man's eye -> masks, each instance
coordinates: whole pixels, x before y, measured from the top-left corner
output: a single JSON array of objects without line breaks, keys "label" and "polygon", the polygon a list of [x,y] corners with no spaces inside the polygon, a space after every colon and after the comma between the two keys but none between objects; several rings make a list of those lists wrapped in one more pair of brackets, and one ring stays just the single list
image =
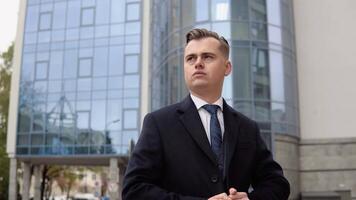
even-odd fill
[{"label": "man's eye", "polygon": [[209,55],[208,55],[204,57],[204,60],[207,61],[211,61],[213,58],[213,56]]}]

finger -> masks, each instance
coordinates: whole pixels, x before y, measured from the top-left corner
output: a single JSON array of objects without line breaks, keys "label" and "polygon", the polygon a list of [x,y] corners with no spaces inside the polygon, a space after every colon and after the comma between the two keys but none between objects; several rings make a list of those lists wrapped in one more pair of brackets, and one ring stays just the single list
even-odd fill
[{"label": "finger", "polygon": [[229,190],[229,194],[232,195],[236,194],[237,192],[238,191],[234,188],[230,188]]},{"label": "finger", "polygon": [[239,199],[240,200],[241,199],[248,198],[247,193],[243,192],[236,192],[235,194],[231,194],[228,196],[232,199]]},{"label": "finger", "polygon": [[221,193],[219,194],[218,194],[208,199],[209,200],[229,200],[229,198],[226,193]]}]

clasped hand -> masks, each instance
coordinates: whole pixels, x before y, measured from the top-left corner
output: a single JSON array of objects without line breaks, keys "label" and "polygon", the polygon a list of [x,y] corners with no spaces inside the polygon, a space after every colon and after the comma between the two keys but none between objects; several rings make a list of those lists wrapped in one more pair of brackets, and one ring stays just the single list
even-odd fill
[{"label": "clasped hand", "polygon": [[247,194],[248,193],[243,192],[239,192],[234,188],[230,188],[229,190],[229,194],[223,193],[218,194],[208,199],[209,200],[249,200]]}]

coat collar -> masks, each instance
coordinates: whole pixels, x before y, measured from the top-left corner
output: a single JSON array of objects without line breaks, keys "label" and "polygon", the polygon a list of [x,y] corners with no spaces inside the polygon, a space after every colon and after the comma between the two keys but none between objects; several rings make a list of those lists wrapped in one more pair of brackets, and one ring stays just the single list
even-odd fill
[{"label": "coat collar", "polygon": [[[198,112],[196,107],[189,94],[179,105],[177,111],[180,115],[179,118],[182,123],[185,127],[187,131],[191,136],[204,153],[208,156],[211,161],[217,164],[216,158],[211,148],[203,126]],[[226,172],[229,167],[231,160],[232,159],[237,141],[237,134],[239,131],[239,124],[238,115],[236,111],[227,104],[224,99],[223,104],[223,111],[225,131],[223,140],[224,152],[224,167],[225,165],[224,175],[226,178]]]},{"label": "coat collar", "polygon": [[204,153],[208,156],[210,160],[216,164],[217,164],[217,161],[215,155],[212,150],[211,148],[207,137],[198,112],[196,107],[189,94],[180,104],[180,105],[176,111],[180,114],[179,118],[182,123],[186,129],[193,139]]}]

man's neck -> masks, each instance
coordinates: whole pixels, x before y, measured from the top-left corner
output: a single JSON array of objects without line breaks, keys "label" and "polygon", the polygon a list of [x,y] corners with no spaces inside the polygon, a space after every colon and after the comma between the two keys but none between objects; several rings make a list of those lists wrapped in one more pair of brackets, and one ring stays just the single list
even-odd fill
[{"label": "man's neck", "polygon": [[211,104],[215,102],[221,97],[221,93],[219,94],[202,94],[196,93],[192,91],[190,91],[192,95],[193,95],[205,101],[210,104]]}]

